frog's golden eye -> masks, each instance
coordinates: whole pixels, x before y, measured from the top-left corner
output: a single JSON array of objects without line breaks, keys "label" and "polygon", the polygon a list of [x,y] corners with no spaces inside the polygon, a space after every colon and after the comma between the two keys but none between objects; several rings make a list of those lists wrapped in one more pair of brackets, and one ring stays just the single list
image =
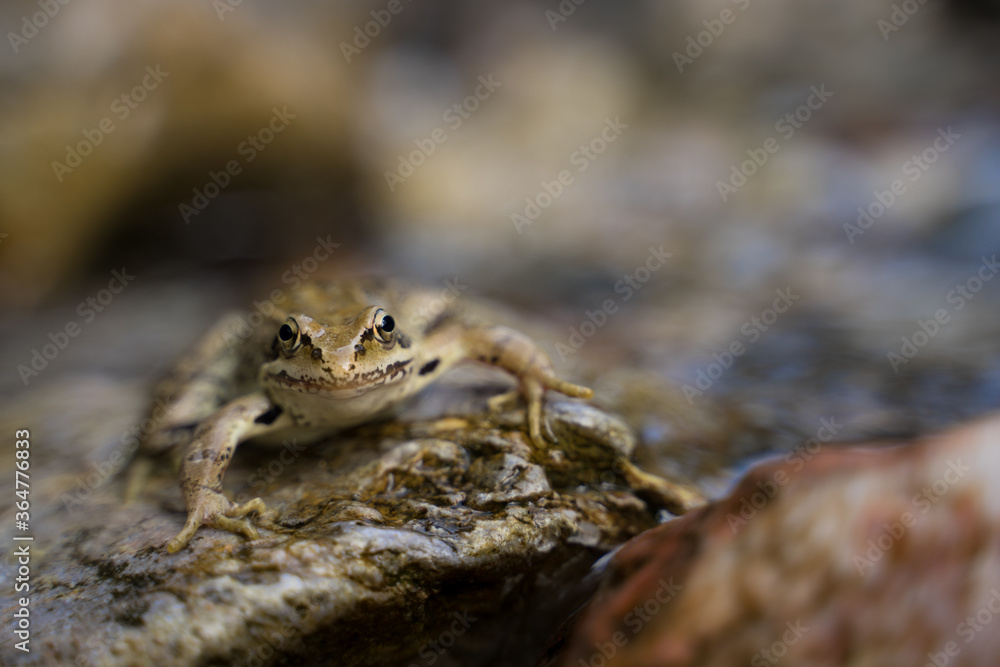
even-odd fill
[{"label": "frog's golden eye", "polygon": [[279,345],[284,352],[289,353],[297,349],[300,343],[299,336],[299,329],[296,321],[292,318],[288,318],[288,320],[279,328],[277,336]]},{"label": "frog's golden eye", "polygon": [[383,310],[376,311],[374,319],[375,327],[375,332],[378,338],[385,343],[390,343],[393,339],[393,333],[395,329],[395,322],[394,318]]}]

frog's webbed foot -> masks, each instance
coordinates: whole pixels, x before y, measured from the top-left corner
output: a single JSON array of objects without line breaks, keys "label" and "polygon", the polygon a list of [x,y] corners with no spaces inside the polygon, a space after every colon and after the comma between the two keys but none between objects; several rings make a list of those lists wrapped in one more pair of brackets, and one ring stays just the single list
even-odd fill
[{"label": "frog's webbed foot", "polygon": [[201,487],[193,492],[195,497],[191,502],[186,523],[180,532],[167,545],[168,552],[174,553],[187,546],[199,527],[205,525],[240,534],[251,540],[259,538],[259,533],[246,515],[255,512],[259,515],[265,511],[265,504],[259,497],[241,504],[234,503],[217,491],[205,487]]},{"label": "frog's webbed foot", "polygon": [[576,385],[560,380],[553,375],[549,369],[543,368],[538,375],[527,375],[520,380],[521,392],[527,403],[528,430],[530,438],[537,447],[545,447],[543,432],[550,442],[557,442],[557,438],[553,432],[543,404],[545,391],[549,389],[574,397],[583,398],[589,398],[594,394],[591,389]]},{"label": "frog's webbed foot", "polygon": [[260,497],[241,504],[233,503],[221,493],[221,482],[236,447],[241,440],[280,426],[280,421],[257,420],[274,408],[265,393],[256,393],[242,397],[226,405],[198,426],[181,462],[181,485],[188,513],[187,521],[181,531],[168,543],[167,550],[172,553],[185,547],[202,524],[241,534],[250,539],[259,537],[257,530],[246,516],[252,512],[262,513],[266,507]]},{"label": "frog's webbed foot", "polygon": [[527,419],[530,439],[538,447],[546,446],[543,431],[550,441],[556,441],[543,408],[545,391],[552,390],[572,397],[589,398],[594,394],[591,389],[564,381],[555,376],[550,360],[540,348],[524,334],[504,327],[491,327],[475,330],[472,343],[480,361],[497,365],[516,375],[519,381],[519,390],[498,396],[490,400],[490,409],[495,411],[507,404],[515,395],[523,396],[527,404]]},{"label": "frog's webbed foot", "polygon": [[[557,440],[543,407],[543,402],[540,398],[536,401],[528,400],[528,407],[527,411],[529,424],[529,435],[533,444],[539,447],[545,446],[545,438],[550,442],[556,442]],[[516,388],[507,392],[491,397],[487,403],[491,413],[498,415],[504,412],[516,409],[519,405],[522,397],[528,395],[524,388]]]}]

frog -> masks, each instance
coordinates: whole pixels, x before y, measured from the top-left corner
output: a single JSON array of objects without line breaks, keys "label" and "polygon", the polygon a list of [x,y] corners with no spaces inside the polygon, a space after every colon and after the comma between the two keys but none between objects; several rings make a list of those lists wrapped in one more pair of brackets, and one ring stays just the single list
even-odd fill
[{"label": "frog", "polygon": [[180,485],[188,516],[182,528],[165,546],[171,554],[184,549],[202,526],[238,533],[251,541],[260,537],[252,516],[261,517],[267,508],[260,497],[238,504],[223,494],[222,479],[238,445],[248,440],[292,432],[314,437],[333,433],[387,416],[454,366],[470,361],[503,369],[517,380],[516,389],[491,398],[491,407],[521,398],[525,401],[527,438],[538,448],[555,439],[545,417],[544,401],[547,390],[582,399],[592,398],[593,390],[558,378],[546,353],[527,335],[514,328],[493,323],[464,304],[466,296],[443,305],[440,291],[379,277],[306,282],[253,318],[237,312],[224,315],[174,367],[155,393],[154,405],[159,406],[155,426],[142,443],[142,456],[147,462],[168,451],[180,451]]}]

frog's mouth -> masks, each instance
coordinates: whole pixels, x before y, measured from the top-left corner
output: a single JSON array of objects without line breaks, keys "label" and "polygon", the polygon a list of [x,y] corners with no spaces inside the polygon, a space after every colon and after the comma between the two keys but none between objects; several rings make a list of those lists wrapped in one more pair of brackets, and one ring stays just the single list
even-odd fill
[{"label": "frog's mouth", "polygon": [[385,368],[363,373],[342,382],[331,381],[325,378],[300,377],[290,376],[286,370],[267,374],[273,381],[283,388],[310,394],[323,394],[333,399],[346,399],[355,397],[384,386],[402,381],[410,372],[409,366],[413,359],[393,362]]}]

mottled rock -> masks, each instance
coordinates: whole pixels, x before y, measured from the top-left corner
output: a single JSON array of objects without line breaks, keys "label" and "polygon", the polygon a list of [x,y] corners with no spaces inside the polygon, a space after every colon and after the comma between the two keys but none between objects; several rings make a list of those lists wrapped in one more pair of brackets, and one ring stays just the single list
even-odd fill
[{"label": "mottled rock", "polygon": [[[236,499],[261,495],[268,505],[258,541],[205,527],[182,552],[169,556],[163,547],[183,523],[184,513],[175,473],[164,469],[152,477],[137,502],[122,505],[123,479],[99,480],[77,499],[70,474],[36,493],[39,526],[31,568],[32,653],[4,652],[8,664],[140,665],[403,664],[429,665],[530,664],[550,634],[587,592],[577,585],[600,555],[656,523],[658,510],[682,511],[699,500],[696,492],[644,473],[627,459],[636,444],[627,426],[596,408],[577,402],[550,402],[550,422],[560,441],[539,452],[525,436],[523,408],[492,415],[485,402],[491,392],[446,379],[397,419],[368,425],[307,446],[293,439],[276,446],[250,442],[239,448],[225,480]],[[118,418],[93,420],[95,431],[67,428],[62,435],[44,427],[36,433],[39,466],[46,448],[64,447],[66,471],[85,469],[81,459],[107,460],[129,422]],[[108,383],[100,394],[87,385],[60,388],[51,399],[36,394],[29,399],[37,407],[82,400],[90,392],[108,410],[136,418],[135,388]],[[0,613],[9,619],[17,603],[9,595],[13,572],[8,540],[4,542],[4,597],[0,597]],[[448,415],[415,417],[429,405],[451,405]]]},{"label": "mottled rock", "polygon": [[564,666],[715,665],[993,665],[1000,650],[1000,634],[993,622],[1000,620],[1000,499],[993,476],[1000,467],[1000,418],[995,416],[904,447],[803,448],[778,461],[756,466],[726,498],[636,537],[615,553],[598,593],[576,623],[555,664]]}]

